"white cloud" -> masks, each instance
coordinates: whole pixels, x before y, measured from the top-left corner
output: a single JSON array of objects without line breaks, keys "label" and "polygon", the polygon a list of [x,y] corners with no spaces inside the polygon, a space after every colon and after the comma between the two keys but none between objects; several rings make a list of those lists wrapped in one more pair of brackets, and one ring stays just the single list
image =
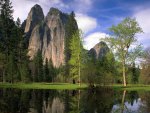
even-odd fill
[{"label": "white cloud", "polygon": [[20,3],[20,0],[11,0],[13,6],[14,12],[13,16],[15,20],[19,17],[22,21],[26,19],[24,18],[27,18],[27,14],[28,14],[31,8],[35,3],[34,2],[30,0],[31,1],[27,0],[22,0]]},{"label": "white cloud", "polygon": [[92,17],[82,14],[76,14],[76,18],[78,25],[79,29],[81,29],[84,34],[88,33],[90,31],[94,30],[97,26],[98,24],[96,19]]},{"label": "white cloud", "polygon": [[99,32],[94,32],[96,33],[93,33],[84,38],[84,48],[89,50],[93,47],[98,43],[100,42],[100,39],[110,36],[108,34]]},{"label": "white cloud", "polygon": [[15,20],[19,17],[22,21],[26,19],[28,14],[30,10],[35,4],[39,4],[42,8],[45,15],[46,15],[49,10],[51,7],[55,7],[61,9],[68,8],[68,4],[67,6],[64,2],[61,1],[63,0],[11,0],[13,6],[14,12],[13,16]]},{"label": "white cloud", "polygon": [[74,0],[71,5],[73,8],[74,6],[74,10],[79,13],[86,13],[92,8],[93,4],[93,0]]},{"label": "white cloud", "polygon": [[146,47],[150,46],[150,23],[149,18],[150,20],[150,14],[149,16],[150,12],[150,9],[145,9],[140,11],[139,11],[134,14],[133,17],[135,17],[142,29],[143,29],[144,33],[143,34],[139,34],[138,37],[139,42],[143,43],[144,47]]}]

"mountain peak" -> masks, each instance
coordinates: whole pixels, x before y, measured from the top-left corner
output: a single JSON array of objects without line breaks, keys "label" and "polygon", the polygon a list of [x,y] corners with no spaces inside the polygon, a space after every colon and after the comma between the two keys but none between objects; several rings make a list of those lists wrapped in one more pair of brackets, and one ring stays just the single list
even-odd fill
[{"label": "mountain peak", "polygon": [[[53,7],[51,8],[50,9],[47,15],[44,20],[44,15],[41,7],[37,4],[33,6],[29,14],[27,19],[25,33],[28,31],[27,33],[29,38],[28,49],[28,55],[30,58],[32,60],[39,50],[42,54],[42,56],[44,61],[44,63],[46,59],[51,60],[53,64],[55,67],[59,67],[65,64],[64,48],[65,46],[65,36],[70,32],[66,30],[66,24],[68,24],[69,17],[68,14],[66,14],[62,12],[58,9]],[[75,25],[73,25],[74,29],[76,29],[79,27],[76,27],[77,25],[75,20]]]},{"label": "mountain peak", "polygon": [[37,4],[33,6],[30,11],[27,18],[25,30],[25,33],[32,31],[35,26],[41,22],[44,18],[44,14],[42,9],[40,5]]},{"label": "mountain peak", "polygon": [[41,8],[41,6],[37,4],[36,4],[31,8]]},{"label": "mountain peak", "polygon": [[106,55],[109,51],[109,49],[106,43],[102,41],[100,42],[93,47],[93,48],[89,50],[89,54],[93,56],[97,59],[100,59]]},{"label": "mountain peak", "polygon": [[62,13],[59,9],[52,7],[51,7],[48,13],[48,15],[54,15],[52,14],[57,15],[61,13]]}]

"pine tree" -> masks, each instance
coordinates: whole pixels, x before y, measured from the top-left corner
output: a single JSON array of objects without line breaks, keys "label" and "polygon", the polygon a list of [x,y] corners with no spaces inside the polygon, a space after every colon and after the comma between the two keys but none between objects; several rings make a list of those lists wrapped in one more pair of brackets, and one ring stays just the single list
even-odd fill
[{"label": "pine tree", "polygon": [[69,61],[69,63],[71,66],[71,71],[70,69],[71,77],[72,79],[73,77],[73,83],[74,81],[78,76],[78,81],[80,86],[81,80],[80,74],[81,72],[82,55],[83,45],[82,47],[81,37],[79,32],[78,32],[74,34],[71,40],[70,47],[71,53],[71,57]]},{"label": "pine tree", "polygon": [[34,62],[33,60],[34,64],[35,71],[34,80],[35,82],[39,82],[43,81],[43,77],[44,79],[43,74],[43,61],[42,54],[40,50],[38,50],[37,54],[34,58]]},{"label": "pine tree", "polygon": [[44,68],[44,81],[48,82],[49,80],[49,70],[48,63],[48,59],[46,57]]},{"label": "pine tree", "polygon": [[48,81],[53,82],[54,82],[55,72],[55,71],[51,58],[49,61],[49,76]]},{"label": "pine tree", "polygon": [[77,24],[75,19],[75,15],[74,12],[70,12],[72,13],[69,15],[68,23],[67,21],[66,27],[66,31],[65,44],[65,76],[69,75],[70,65],[69,66],[69,61],[71,56],[71,52],[70,48],[69,48],[72,37],[76,32],[77,30]]},{"label": "pine tree", "polygon": [[2,23],[1,22],[2,29],[3,27],[2,31],[1,46],[1,48],[6,55],[6,57],[9,56],[10,48],[9,46],[11,37],[12,37],[13,29],[15,25],[14,23],[12,13],[13,15],[12,2],[11,4],[10,0],[2,0],[1,3],[1,12],[0,19]]},{"label": "pine tree", "polygon": [[5,56],[3,67],[3,82],[7,81],[6,80],[6,67],[8,64],[9,56],[11,48],[10,47],[10,39],[12,36],[13,31],[12,28],[14,28],[15,24],[14,23],[12,13],[13,15],[12,2],[11,4],[10,0],[1,0],[0,3],[0,28],[3,28],[1,29],[0,30],[0,50]]},{"label": "pine tree", "polygon": [[23,61],[20,68],[21,80],[23,82],[30,82],[31,80],[31,76],[29,70],[28,63],[25,59],[25,61]]},{"label": "pine tree", "polygon": [[131,77],[132,83],[136,84],[137,82],[138,84],[139,72],[140,74],[139,67],[137,68],[135,65],[135,63],[133,63],[132,70],[132,79]]},{"label": "pine tree", "polygon": [[13,53],[12,52],[9,56],[7,67],[7,80],[12,83],[13,83],[15,79],[19,77],[16,77],[17,71],[17,65],[15,61],[15,57]]}]

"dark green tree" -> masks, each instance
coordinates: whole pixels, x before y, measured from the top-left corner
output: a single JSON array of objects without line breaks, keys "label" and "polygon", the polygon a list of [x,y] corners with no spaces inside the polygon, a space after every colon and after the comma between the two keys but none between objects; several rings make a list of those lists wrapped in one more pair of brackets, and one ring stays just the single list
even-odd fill
[{"label": "dark green tree", "polygon": [[46,57],[44,68],[44,81],[47,82],[49,81],[49,72],[48,59]]},{"label": "dark green tree", "polygon": [[9,56],[7,67],[7,80],[12,83],[14,82],[14,79],[15,81],[18,77],[16,76],[18,75],[17,72],[17,65],[15,61],[15,57],[13,53],[12,52]]},{"label": "dark green tree", "polygon": [[32,79],[36,82],[40,82],[43,81],[43,77],[44,79],[43,74],[43,61],[42,54],[40,50],[39,49],[35,57],[34,58],[33,62],[34,62],[35,73],[34,74],[34,79]]},{"label": "dark green tree", "polygon": [[22,55],[21,58],[20,62],[18,63],[20,63],[19,66],[19,70],[21,78],[21,81],[24,82],[30,82],[31,80],[31,75],[29,67],[29,59],[26,55],[27,52],[25,50],[24,53],[20,54]]},{"label": "dark green tree", "polygon": [[13,31],[12,28],[14,28],[14,23],[12,13],[13,15],[12,2],[11,4],[10,0],[1,0],[0,3],[0,29],[1,27],[0,32],[0,51],[5,55],[5,59],[4,62],[5,60],[3,67],[3,82],[7,81],[6,80],[6,68],[8,61],[9,54],[11,50],[10,46],[11,44],[10,45],[10,40],[12,36]]},{"label": "dark green tree", "polygon": [[70,48],[69,48],[72,37],[76,32],[78,28],[77,29],[77,24],[75,19],[75,15],[74,12],[70,12],[72,13],[67,17],[69,17],[68,21],[66,25],[66,30],[65,45],[65,53],[64,51],[65,57],[65,74],[64,72],[65,76],[66,76],[70,74],[69,71],[70,73],[70,68],[69,61],[71,56],[71,52]]},{"label": "dark green tree", "polygon": [[83,61],[82,63],[83,59],[83,55],[82,57],[83,53],[82,55],[83,51],[83,47],[81,39],[82,37],[81,38],[81,33],[79,31],[77,32],[73,35],[70,43],[70,47],[69,47],[71,51],[71,57],[69,61],[69,65],[71,66],[70,71],[70,76],[73,80],[73,84],[76,78],[79,83],[79,87],[81,84],[81,70],[83,69],[81,69],[83,66]]},{"label": "dark green tree", "polygon": [[56,76],[56,71],[54,67],[51,59],[49,61],[49,76],[48,81],[53,82],[54,82],[55,74]]},{"label": "dark green tree", "polygon": [[132,78],[131,79],[132,83],[136,84],[137,83],[138,83],[140,72],[139,66],[138,68],[137,66],[136,68],[135,63],[133,63],[132,70]]}]

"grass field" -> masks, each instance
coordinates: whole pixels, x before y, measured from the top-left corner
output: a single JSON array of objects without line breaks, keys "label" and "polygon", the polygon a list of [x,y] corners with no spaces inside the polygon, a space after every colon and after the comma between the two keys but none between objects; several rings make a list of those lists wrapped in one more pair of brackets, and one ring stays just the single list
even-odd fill
[{"label": "grass field", "polygon": [[119,84],[113,84],[115,85],[109,87],[112,87],[116,90],[121,90],[134,91],[150,91],[150,85],[136,84],[129,84],[125,87]]},{"label": "grass field", "polygon": [[0,83],[0,88],[11,88],[26,89],[61,89],[59,90],[63,89],[61,90],[66,89],[70,90],[75,89],[83,89],[87,87],[87,85],[83,84],[82,83],[80,87],[78,84],[63,83],[16,83],[12,84],[8,83]]},{"label": "grass field", "polygon": [[[54,89],[63,90],[68,89],[66,90],[80,89],[84,89],[88,87],[89,86],[85,84],[81,84],[81,86],[77,85],[79,84],[62,83],[13,83],[15,84],[7,83],[0,83],[0,88],[11,88],[26,89]],[[122,84],[113,84],[115,85],[103,86],[100,87],[110,87],[114,89],[115,90],[121,90],[136,91],[150,91],[150,85],[136,84],[130,84],[125,87],[122,86]]]}]

